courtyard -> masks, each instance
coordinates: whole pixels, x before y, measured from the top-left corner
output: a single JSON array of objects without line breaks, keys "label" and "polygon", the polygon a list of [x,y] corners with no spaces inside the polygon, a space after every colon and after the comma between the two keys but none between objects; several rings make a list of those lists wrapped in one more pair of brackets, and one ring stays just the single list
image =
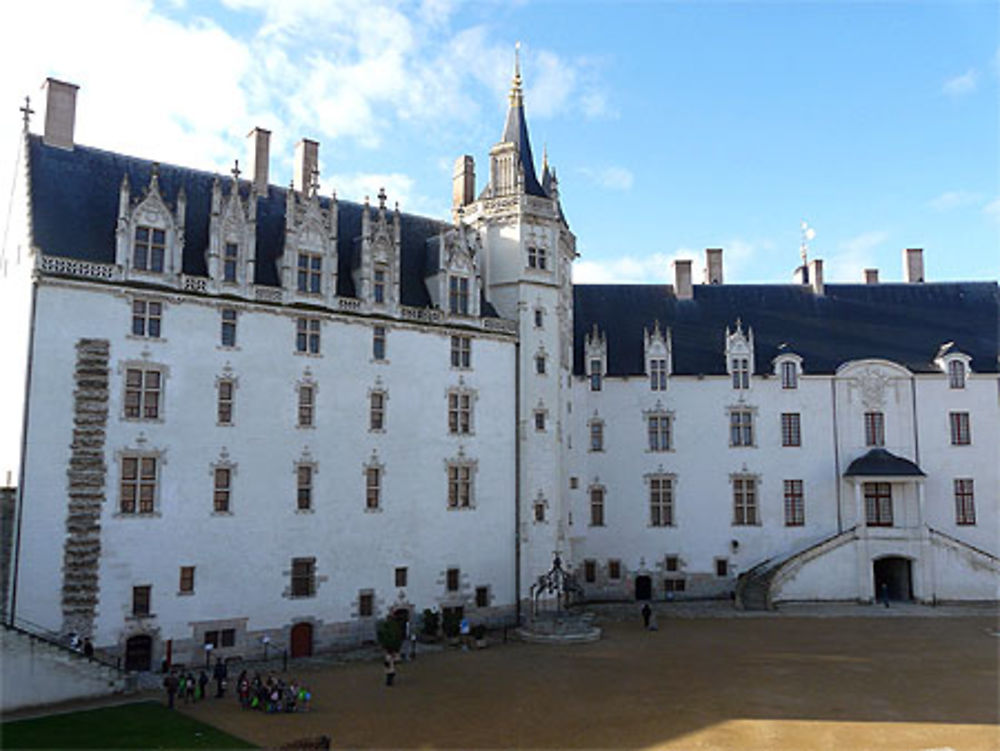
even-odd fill
[{"label": "courtyard", "polygon": [[658,631],[646,632],[633,609],[603,612],[599,619],[605,636],[597,643],[557,646],[492,641],[487,649],[467,651],[449,648],[420,655],[416,661],[401,663],[396,687],[384,687],[381,663],[363,662],[333,665],[297,663],[286,673],[311,686],[314,699],[310,713],[271,715],[240,710],[233,696],[182,708],[189,715],[261,746],[274,747],[305,736],[330,735],[337,748],[515,748],[770,749],[1000,749],[997,616],[993,611],[972,609],[947,617],[926,617],[930,609],[912,605],[907,609],[854,608],[860,616],[769,614],[753,617],[673,617],[669,608],[660,612]]}]

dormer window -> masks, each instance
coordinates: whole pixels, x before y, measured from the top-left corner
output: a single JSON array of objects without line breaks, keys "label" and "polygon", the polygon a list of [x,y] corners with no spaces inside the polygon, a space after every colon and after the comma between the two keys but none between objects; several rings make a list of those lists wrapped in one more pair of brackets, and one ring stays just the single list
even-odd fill
[{"label": "dormer window", "polygon": [[297,278],[297,289],[299,293],[314,294],[322,294],[322,255],[300,251],[298,255]]},{"label": "dormer window", "polygon": [[379,264],[375,266],[373,276],[373,301],[377,304],[385,304],[386,296],[387,271],[384,265]]},{"label": "dormer window", "polygon": [[226,283],[237,283],[238,248],[238,243],[227,242],[224,247],[223,268],[223,281]]},{"label": "dormer window", "polygon": [[949,387],[952,389],[965,389],[966,373],[965,363],[960,360],[951,360],[948,364]]},{"label": "dormer window", "polygon": [[449,276],[449,312],[453,314],[469,315],[469,281],[468,277],[456,275]]},{"label": "dormer window", "polygon": [[650,386],[651,390],[656,391],[665,391],[667,387],[667,363],[665,358],[651,358],[649,362]]},{"label": "dormer window", "polygon": [[138,270],[160,273],[164,272],[164,262],[166,243],[166,230],[141,225],[136,227],[133,254],[133,267]]},{"label": "dormer window", "polygon": [[798,365],[794,362],[786,361],[781,363],[781,383],[782,389],[796,389],[798,382]]},{"label": "dormer window", "polygon": [[589,369],[590,377],[590,389],[593,391],[601,391],[602,387],[601,359],[590,359]]},{"label": "dormer window", "polygon": [[749,389],[749,359],[745,357],[732,358],[731,364],[732,384],[734,390],[745,390]]}]

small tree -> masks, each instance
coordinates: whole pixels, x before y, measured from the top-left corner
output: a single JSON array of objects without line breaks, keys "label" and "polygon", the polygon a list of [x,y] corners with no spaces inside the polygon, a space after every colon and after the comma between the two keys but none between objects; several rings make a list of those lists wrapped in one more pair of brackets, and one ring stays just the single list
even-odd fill
[{"label": "small tree", "polygon": [[455,638],[459,636],[462,617],[461,613],[456,609],[448,609],[444,614],[442,628],[446,637],[451,638]]},{"label": "small tree", "polygon": [[399,621],[393,618],[388,618],[378,621],[376,630],[378,642],[384,649],[390,652],[398,652],[402,644],[404,636],[403,629]]},{"label": "small tree", "polygon": [[426,637],[436,638],[440,624],[440,614],[428,608],[423,611],[422,632]]}]

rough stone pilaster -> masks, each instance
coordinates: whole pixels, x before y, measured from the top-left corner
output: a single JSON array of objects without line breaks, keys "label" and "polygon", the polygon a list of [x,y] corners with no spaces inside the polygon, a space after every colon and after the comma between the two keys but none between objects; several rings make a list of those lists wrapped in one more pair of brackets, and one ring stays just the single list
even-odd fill
[{"label": "rough stone pilaster", "polygon": [[64,553],[62,597],[63,630],[91,636],[99,594],[100,528],[101,509],[106,497],[105,489],[107,469],[104,457],[109,395],[109,341],[97,339],[80,339],[76,345],[77,353],[74,400],[74,424],[69,465],[67,469],[68,499]]}]

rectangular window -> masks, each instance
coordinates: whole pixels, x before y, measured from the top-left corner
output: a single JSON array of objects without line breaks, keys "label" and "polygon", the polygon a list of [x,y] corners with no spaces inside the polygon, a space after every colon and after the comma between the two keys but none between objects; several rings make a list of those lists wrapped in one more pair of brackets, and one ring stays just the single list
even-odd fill
[{"label": "rectangular window", "polygon": [[541,523],[545,522],[546,512],[546,506],[544,500],[539,500],[534,503],[534,522]]},{"label": "rectangular window", "polygon": [[180,566],[179,591],[186,594],[194,592],[195,566]]},{"label": "rectangular window", "polygon": [[893,526],[893,517],[891,484],[884,482],[867,482],[863,484],[866,513],[866,526]]},{"label": "rectangular window", "polygon": [[604,422],[599,420],[595,420],[590,423],[590,451],[600,452],[604,450]]},{"label": "rectangular window", "polygon": [[758,514],[756,478],[750,477],[736,477],[732,479],[733,487],[734,515],[733,525],[756,525],[760,523]]},{"label": "rectangular window", "polygon": [[781,425],[782,447],[797,447],[801,446],[801,436],[800,413],[781,413]]},{"label": "rectangular window", "polygon": [[384,266],[376,266],[373,275],[373,301],[377,304],[384,304],[386,300],[386,287],[387,273]]},{"label": "rectangular window", "polygon": [[368,591],[359,592],[358,609],[359,617],[372,617],[374,612],[374,596],[372,592]]},{"label": "rectangular window", "polygon": [[158,302],[142,300],[134,300],[132,307],[132,334],[139,337],[160,338],[161,334],[162,308],[162,303]]},{"label": "rectangular window", "polygon": [[159,419],[162,384],[162,374],[160,370],[151,368],[128,368],[126,371],[124,413],[126,418],[137,419]]},{"label": "rectangular window", "polygon": [[481,608],[489,607],[489,588],[484,586],[476,588],[475,597],[476,607]]},{"label": "rectangular window", "polygon": [[592,359],[590,362],[590,387],[591,391],[600,391],[602,387],[601,360],[597,359]]},{"label": "rectangular window", "polygon": [[880,447],[885,445],[885,436],[884,413],[875,411],[877,412],[865,412],[864,417],[865,441],[866,446]]},{"label": "rectangular window", "polygon": [[542,309],[534,309],[534,324],[535,328],[543,328],[544,318],[544,313]]},{"label": "rectangular window", "polygon": [[135,233],[133,263],[134,269],[159,273],[164,271],[165,245],[165,230],[144,226],[137,226]]},{"label": "rectangular window", "polygon": [[221,638],[219,646],[224,647],[222,648],[235,646],[235,629],[230,628],[221,630]]},{"label": "rectangular window", "polygon": [[309,510],[312,508],[313,486],[313,475],[314,469],[312,465],[305,464],[301,464],[296,467],[296,477],[297,481],[296,496],[297,510]]},{"label": "rectangular window", "polygon": [[673,517],[673,497],[672,478],[664,476],[654,476],[649,478],[650,497],[650,525],[656,527],[665,526],[672,526],[674,522]]},{"label": "rectangular window", "polygon": [[214,469],[214,483],[213,506],[214,511],[218,513],[227,513],[230,511],[232,471],[228,468],[219,467]]},{"label": "rectangular window", "polygon": [[584,576],[585,582],[590,583],[596,582],[596,561],[590,559],[584,560]]},{"label": "rectangular window", "polygon": [[366,509],[371,510],[378,509],[380,505],[381,479],[381,472],[379,467],[368,467],[365,472],[366,482]]},{"label": "rectangular window", "polygon": [[224,248],[223,271],[223,281],[227,283],[237,283],[237,277],[238,245],[235,243],[226,243]]},{"label": "rectangular window", "polygon": [[469,315],[469,278],[462,276],[454,276],[449,276],[449,312],[454,314]]},{"label": "rectangular window", "polygon": [[233,425],[234,390],[234,382],[231,380],[219,380],[218,385],[217,421],[221,425]]},{"label": "rectangular window", "polygon": [[451,336],[451,366],[457,368],[467,368],[471,367],[471,336]]},{"label": "rectangular window", "polygon": [[154,513],[157,478],[157,458],[149,456],[126,455],[121,458],[120,512],[124,514],[150,514]]},{"label": "rectangular window", "polygon": [[234,309],[221,309],[221,345],[224,347],[236,347],[236,329],[237,311]]},{"label": "rectangular window", "polygon": [[151,585],[133,586],[132,609],[132,616],[148,616],[151,612]]},{"label": "rectangular window", "polygon": [[973,479],[969,478],[960,478],[954,480],[954,490],[956,513],[956,524],[961,525],[976,525],[976,519],[974,501],[974,490]]},{"label": "rectangular window", "polygon": [[543,411],[535,411],[534,416],[535,430],[539,432],[544,432],[546,428],[546,413]]},{"label": "rectangular window", "polygon": [[664,592],[668,593],[677,592],[684,592],[686,588],[686,583],[684,579],[679,578],[675,579],[664,579]]},{"label": "rectangular window", "polygon": [[647,416],[647,422],[649,450],[655,452],[671,451],[671,419],[669,415],[663,414],[655,414]]},{"label": "rectangular window", "polygon": [[448,393],[448,417],[449,433],[454,434],[468,434],[472,432],[472,396],[469,392],[453,391]]},{"label": "rectangular window", "polygon": [[320,335],[321,323],[319,319],[309,318],[298,318],[296,321],[296,351],[299,353],[316,354],[320,354]]},{"label": "rectangular window", "polygon": [[665,570],[669,572],[675,572],[679,570],[679,561],[678,556],[674,555],[667,555],[665,558]]},{"label": "rectangular window", "polygon": [[621,564],[620,560],[614,559],[610,559],[608,562],[608,578],[611,580],[619,580],[621,577]]},{"label": "rectangular window", "polygon": [[312,597],[315,593],[315,558],[292,558],[291,585],[291,595],[294,597]]},{"label": "rectangular window", "polygon": [[220,644],[220,632],[217,630],[207,630],[204,635],[204,644],[210,645],[214,648],[218,648]]},{"label": "rectangular window", "polygon": [[298,427],[312,427],[314,423],[315,399],[315,394],[313,385],[299,385],[298,392]]},{"label": "rectangular window", "polygon": [[783,362],[781,365],[781,383],[782,389],[796,389],[798,381],[798,367],[796,363],[792,362]]},{"label": "rectangular window", "polygon": [[470,508],[472,504],[472,467],[467,464],[449,464],[448,469],[448,508]]},{"label": "rectangular window", "polygon": [[397,567],[395,570],[394,582],[395,580],[395,587],[400,588],[404,588],[407,586],[408,576],[408,569],[405,567]]},{"label": "rectangular window", "polygon": [[965,389],[966,372],[965,364],[957,360],[953,360],[948,363],[949,385],[950,389]]},{"label": "rectangular window", "polygon": [[967,445],[971,444],[970,416],[968,412],[950,412],[949,417],[951,440],[951,445]]},{"label": "rectangular window", "polygon": [[751,447],[754,445],[753,422],[753,413],[748,410],[732,410],[730,413],[730,446],[735,447]]},{"label": "rectangular window", "polygon": [[718,558],[715,561],[715,569],[717,577],[727,577],[729,573],[728,559]]},{"label": "rectangular window", "polygon": [[446,587],[449,592],[454,592],[459,590],[460,580],[460,570],[457,568],[448,568],[446,574]]},{"label": "rectangular window", "polygon": [[590,526],[604,526],[605,520],[604,510],[605,506],[605,492],[603,487],[594,487],[590,489]]},{"label": "rectangular window", "polygon": [[322,255],[299,252],[298,257],[297,280],[297,289],[299,293],[320,294],[322,290]]},{"label": "rectangular window", "polygon": [[749,359],[744,357],[738,357],[731,360],[732,370],[732,383],[733,389],[740,390],[745,390],[749,388]]},{"label": "rectangular window", "polygon": [[527,250],[528,256],[528,268],[539,268],[538,253],[538,249],[534,246],[528,246]]},{"label": "rectangular window", "polygon": [[535,356],[535,360],[536,374],[544,375],[546,371],[546,359],[544,355],[540,354]]},{"label": "rectangular window", "polygon": [[382,361],[386,359],[386,328],[383,326],[374,326],[373,329],[372,355],[374,360],[378,361]]},{"label": "rectangular window", "polygon": [[375,431],[382,431],[384,428],[385,412],[385,393],[376,391],[371,393],[370,398],[370,430]]},{"label": "rectangular window", "polygon": [[656,391],[665,391],[667,387],[667,374],[666,359],[660,358],[654,358],[649,361],[650,383],[651,390]]},{"label": "rectangular window", "polygon": [[784,499],[785,521],[785,526],[804,526],[804,504],[803,481],[798,479],[791,480],[787,479],[783,481],[784,491]]}]

